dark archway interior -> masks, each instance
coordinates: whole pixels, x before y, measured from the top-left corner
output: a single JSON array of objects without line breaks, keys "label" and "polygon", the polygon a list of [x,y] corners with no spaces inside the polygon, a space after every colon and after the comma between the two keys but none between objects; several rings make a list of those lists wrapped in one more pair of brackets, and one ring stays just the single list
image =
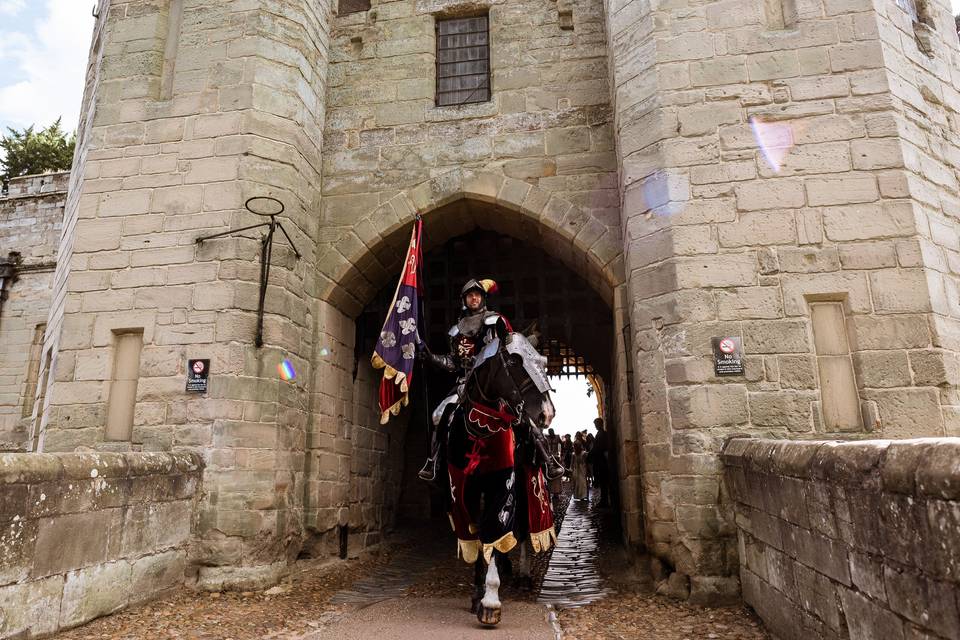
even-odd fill
[{"label": "dark archway interior", "polygon": [[[492,278],[498,282],[499,292],[490,297],[490,306],[505,315],[517,330],[524,331],[534,326],[539,334],[539,350],[547,356],[551,375],[590,375],[599,383],[604,396],[609,398],[613,351],[613,321],[610,307],[584,278],[539,247],[499,232],[479,228],[431,246],[429,235],[425,240],[424,275],[425,281],[423,335],[435,353],[448,353],[447,330],[459,317],[461,306],[459,295],[463,285],[469,278]],[[448,393],[454,382],[453,376],[428,369],[426,387],[415,384],[411,395],[410,422],[405,444],[403,482],[400,513],[409,516],[441,516],[441,503],[438,494],[415,476],[427,454],[427,420],[432,407]],[[395,290],[395,281],[382,288],[357,319],[356,349],[358,361],[372,353]],[[611,483],[615,502],[617,483],[614,479]],[[615,418],[616,411],[608,411],[608,418]],[[616,438],[610,438],[611,445],[615,446]]]}]

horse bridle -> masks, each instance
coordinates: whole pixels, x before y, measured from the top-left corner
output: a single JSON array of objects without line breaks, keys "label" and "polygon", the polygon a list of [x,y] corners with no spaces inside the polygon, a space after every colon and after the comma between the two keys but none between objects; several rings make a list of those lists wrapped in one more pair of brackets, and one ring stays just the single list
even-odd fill
[{"label": "horse bridle", "polygon": [[[525,415],[524,411],[525,405],[524,393],[530,386],[534,384],[532,380],[528,380],[523,383],[517,383],[510,370],[510,366],[507,362],[502,349],[498,349],[496,355],[500,362],[501,367],[505,370],[516,392],[520,399],[520,403],[515,408],[516,418],[511,425],[516,425],[520,423]],[[472,368],[464,382],[464,393],[467,401],[472,403],[475,401],[470,397],[469,386],[469,382],[476,370],[476,367]],[[478,380],[477,389],[483,401],[488,403],[500,400],[497,398],[490,398],[485,391],[484,387]]]}]

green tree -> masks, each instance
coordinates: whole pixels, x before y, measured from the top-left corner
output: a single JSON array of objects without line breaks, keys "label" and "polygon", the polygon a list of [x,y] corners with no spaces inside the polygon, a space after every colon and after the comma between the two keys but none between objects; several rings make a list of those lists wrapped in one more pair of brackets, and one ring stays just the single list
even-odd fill
[{"label": "green tree", "polygon": [[0,176],[6,179],[21,176],[47,172],[69,170],[71,166],[75,147],[75,134],[68,135],[61,129],[61,122],[59,118],[51,126],[36,132],[33,125],[21,131],[8,127],[8,134],[0,137],[0,148],[4,156],[0,162]]}]

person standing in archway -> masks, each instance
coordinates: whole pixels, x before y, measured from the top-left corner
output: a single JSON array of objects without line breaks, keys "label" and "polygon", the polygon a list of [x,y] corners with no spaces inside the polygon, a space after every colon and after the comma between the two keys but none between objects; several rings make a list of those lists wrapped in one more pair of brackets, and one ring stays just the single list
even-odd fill
[{"label": "person standing in archway", "polygon": [[570,434],[564,434],[561,441],[561,454],[564,467],[568,470],[572,470],[573,443]]},{"label": "person standing in archway", "polygon": [[584,447],[584,441],[578,432],[578,437],[573,441],[572,468],[573,498],[577,500],[586,500],[589,496],[588,469],[588,464],[587,459],[588,455]]},{"label": "person standing in archway", "polygon": [[594,485],[600,492],[600,507],[610,506],[609,493],[609,446],[607,432],[605,431],[603,419],[598,417],[594,421],[594,425],[597,431],[590,453],[594,479]]},{"label": "person standing in archway", "polygon": [[[425,343],[421,343],[418,356],[437,368],[457,375],[457,382],[455,387],[433,412],[432,419],[434,427],[431,439],[431,454],[418,474],[421,479],[432,481],[436,478],[437,466],[446,438],[446,431],[453,413],[464,401],[464,383],[474,367],[478,366],[486,354],[485,348],[496,340],[503,341],[512,330],[509,321],[498,312],[488,309],[487,303],[488,295],[496,290],[496,283],[492,280],[470,279],[461,290],[462,309],[460,319],[448,332],[450,340],[450,354],[440,355],[431,353]],[[526,436],[543,461],[547,478],[552,479],[562,475],[564,470],[555,457],[550,454],[545,437],[538,427],[531,425],[521,437]]]}]

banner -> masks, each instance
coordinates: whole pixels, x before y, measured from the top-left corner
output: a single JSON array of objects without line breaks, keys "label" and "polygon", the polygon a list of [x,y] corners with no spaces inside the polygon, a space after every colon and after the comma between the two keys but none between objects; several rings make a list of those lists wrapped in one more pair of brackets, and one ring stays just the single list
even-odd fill
[{"label": "banner", "polygon": [[417,216],[400,279],[371,360],[375,369],[384,369],[379,391],[379,406],[381,413],[381,424],[387,423],[391,415],[397,415],[402,407],[408,404],[419,334],[418,329],[420,318],[420,280],[422,219]]}]

